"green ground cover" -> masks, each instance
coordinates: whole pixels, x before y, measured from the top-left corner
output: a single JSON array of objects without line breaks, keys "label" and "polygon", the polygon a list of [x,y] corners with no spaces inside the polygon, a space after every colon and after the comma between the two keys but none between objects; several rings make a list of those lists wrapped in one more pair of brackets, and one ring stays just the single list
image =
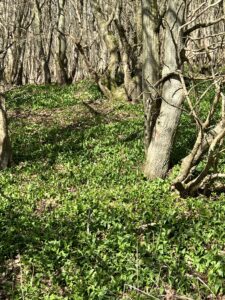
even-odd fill
[{"label": "green ground cover", "polygon": [[[14,164],[11,168],[0,173],[0,299],[52,299],[72,299],[76,300],[91,299],[220,299],[218,295],[225,295],[225,195],[213,195],[209,198],[199,197],[182,200],[175,193],[171,193],[169,180],[146,181],[142,174],[142,164],[144,160],[143,141],[143,113],[141,104],[133,105],[116,101],[112,102],[102,99],[98,90],[92,83],[82,82],[74,86],[63,87],[55,86],[27,86],[8,93],[7,98],[11,136],[14,154]],[[172,158],[176,163],[193,139],[193,132],[187,119],[183,118],[179,132],[186,132],[182,143],[178,142]]]}]

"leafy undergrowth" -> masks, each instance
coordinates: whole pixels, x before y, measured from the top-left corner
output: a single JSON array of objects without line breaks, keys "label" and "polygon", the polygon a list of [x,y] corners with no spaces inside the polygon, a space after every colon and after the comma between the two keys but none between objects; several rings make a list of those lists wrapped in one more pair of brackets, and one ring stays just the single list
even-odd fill
[{"label": "leafy undergrowth", "polygon": [[[149,182],[143,177],[141,166],[144,158],[143,145],[143,114],[141,105],[134,105],[98,99],[100,95],[96,87],[86,82],[76,86],[64,87],[52,86],[44,87],[30,86],[15,90],[8,95],[11,137],[14,151],[14,167],[0,173],[1,186],[0,193],[0,299],[49,299],[53,300],[64,299],[201,299],[223,299],[218,296],[225,294],[225,200],[223,196],[206,199],[202,197],[183,200],[171,193],[169,182],[160,180]],[[85,83],[89,87],[85,91]]]}]

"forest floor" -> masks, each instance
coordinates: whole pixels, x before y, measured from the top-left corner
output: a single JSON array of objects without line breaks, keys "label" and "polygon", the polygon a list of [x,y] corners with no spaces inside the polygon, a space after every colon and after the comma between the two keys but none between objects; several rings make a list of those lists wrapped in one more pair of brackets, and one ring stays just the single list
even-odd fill
[{"label": "forest floor", "polygon": [[[133,105],[128,103],[103,99],[96,86],[89,82],[85,81],[73,86],[28,86],[16,89],[7,94],[7,99],[13,154],[13,167],[0,173],[0,299],[20,299],[24,300],[47,299],[51,300],[66,299],[82,300],[105,299],[224,299],[225,291],[225,195],[213,195],[209,198],[204,197],[181,199],[170,190],[170,179],[147,182],[142,173],[142,165],[144,160],[143,139],[143,110],[141,104]],[[178,135],[182,133],[181,143],[177,140],[173,156],[173,163],[177,163],[188,150],[193,140],[193,133],[187,119],[183,118]]]}]

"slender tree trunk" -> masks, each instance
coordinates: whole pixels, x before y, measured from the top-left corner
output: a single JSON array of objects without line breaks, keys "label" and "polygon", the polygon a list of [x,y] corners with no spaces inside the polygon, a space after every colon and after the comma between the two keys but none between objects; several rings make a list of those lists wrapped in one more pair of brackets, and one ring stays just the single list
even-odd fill
[{"label": "slender tree trunk", "polygon": [[38,0],[35,0],[34,11],[35,18],[34,19],[34,23],[35,27],[34,29],[37,36],[37,44],[39,53],[39,57],[41,62],[40,69],[41,74],[43,74],[44,82],[46,84],[51,83],[51,75],[49,65],[49,61],[47,55],[46,55],[43,43],[43,30],[42,25],[43,27],[42,13],[41,6]]},{"label": "slender tree trunk", "polygon": [[150,1],[148,0],[142,0],[143,36],[143,53],[142,58],[143,62],[143,93],[145,113],[145,148],[147,152],[151,139],[152,133],[158,113],[159,109],[160,101],[157,93],[153,86],[159,79],[160,64],[159,49],[159,39],[158,16],[158,7],[157,0]]},{"label": "slender tree trunk", "polygon": [[67,40],[65,34],[65,20],[66,22],[65,15],[65,6],[66,0],[58,0],[58,7],[59,11],[58,22],[58,54],[57,52],[58,60],[58,79],[59,83],[64,84],[68,82],[68,61],[66,52],[67,50]]},{"label": "slender tree trunk", "polygon": [[7,117],[5,107],[5,102],[4,95],[0,90],[0,169],[4,169],[11,165],[12,157],[11,147],[8,131]]},{"label": "slender tree trunk", "polygon": [[26,46],[24,41],[22,44],[22,45],[17,47],[16,52],[14,58],[12,74],[12,82],[10,83],[18,85],[22,85],[23,81],[23,66],[24,60],[25,46]]},{"label": "slender tree trunk", "polygon": [[[114,16],[115,12],[113,11],[111,16],[106,20],[103,15],[103,12],[99,4],[95,1],[93,1],[92,4],[97,21],[99,34],[102,41],[105,45],[108,51],[108,66],[107,66],[109,77],[109,84],[114,84],[116,83],[117,75],[119,64],[119,58],[118,53],[119,53],[118,49],[119,45],[116,35],[110,30],[110,26],[114,20]],[[116,10],[116,6],[114,9]]]},{"label": "slender tree trunk", "polygon": [[138,93],[139,91],[138,86],[138,82],[137,77],[135,78],[132,77],[132,66],[131,68],[132,63],[130,57],[131,52],[132,50],[127,40],[126,34],[124,29],[120,22],[122,7],[121,5],[120,12],[120,13],[118,17],[115,21],[115,23],[118,33],[120,53],[122,65],[122,69],[124,74],[124,87],[127,98],[130,101],[136,101],[138,97]]}]

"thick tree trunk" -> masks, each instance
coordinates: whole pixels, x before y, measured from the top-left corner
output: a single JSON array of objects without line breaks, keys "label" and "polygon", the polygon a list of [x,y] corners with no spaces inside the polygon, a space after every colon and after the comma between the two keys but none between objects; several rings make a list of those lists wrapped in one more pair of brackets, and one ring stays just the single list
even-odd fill
[{"label": "thick tree trunk", "polygon": [[[182,62],[180,58],[180,53],[183,45],[182,32],[180,31],[180,27],[183,23],[184,18],[185,4],[183,0],[169,0],[164,25],[166,27],[163,42],[164,48],[162,52],[164,56],[160,58],[163,63],[162,78],[161,89],[156,92],[153,87],[157,78],[158,71],[156,70],[158,59],[156,61],[152,48],[147,48],[147,52],[144,52],[144,79],[145,97],[149,100],[145,100],[146,106],[146,124],[146,142],[147,150],[145,168],[144,172],[147,177],[151,179],[159,177],[163,178],[166,176],[169,166],[170,160],[170,156],[181,113],[181,106],[184,99],[184,95],[181,82],[178,74],[177,73],[182,67]],[[149,65],[146,68],[146,60],[148,59],[148,51],[154,63],[153,67]],[[148,38],[150,37],[155,39],[155,30],[154,26],[151,26],[151,32]],[[157,110],[159,106],[157,104],[157,94],[161,99],[161,105],[160,110]],[[149,17],[151,23],[155,23],[151,15]],[[146,35],[144,32],[144,41],[146,45]],[[150,40],[153,45],[155,40]],[[146,24],[143,31],[146,32]],[[149,95],[146,95],[146,90]]]},{"label": "thick tree trunk", "polygon": [[[169,166],[170,161],[170,157],[175,135],[177,130],[177,127],[179,123],[181,111],[179,107],[180,107],[183,101],[183,97],[182,88],[180,82],[178,78],[171,78],[164,86],[162,96],[164,99],[161,106],[160,113],[158,117],[147,153],[147,158],[145,166],[145,174],[148,178],[153,179],[159,177],[163,178],[166,176]],[[177,105],[178,108],[170,105]]]}]

